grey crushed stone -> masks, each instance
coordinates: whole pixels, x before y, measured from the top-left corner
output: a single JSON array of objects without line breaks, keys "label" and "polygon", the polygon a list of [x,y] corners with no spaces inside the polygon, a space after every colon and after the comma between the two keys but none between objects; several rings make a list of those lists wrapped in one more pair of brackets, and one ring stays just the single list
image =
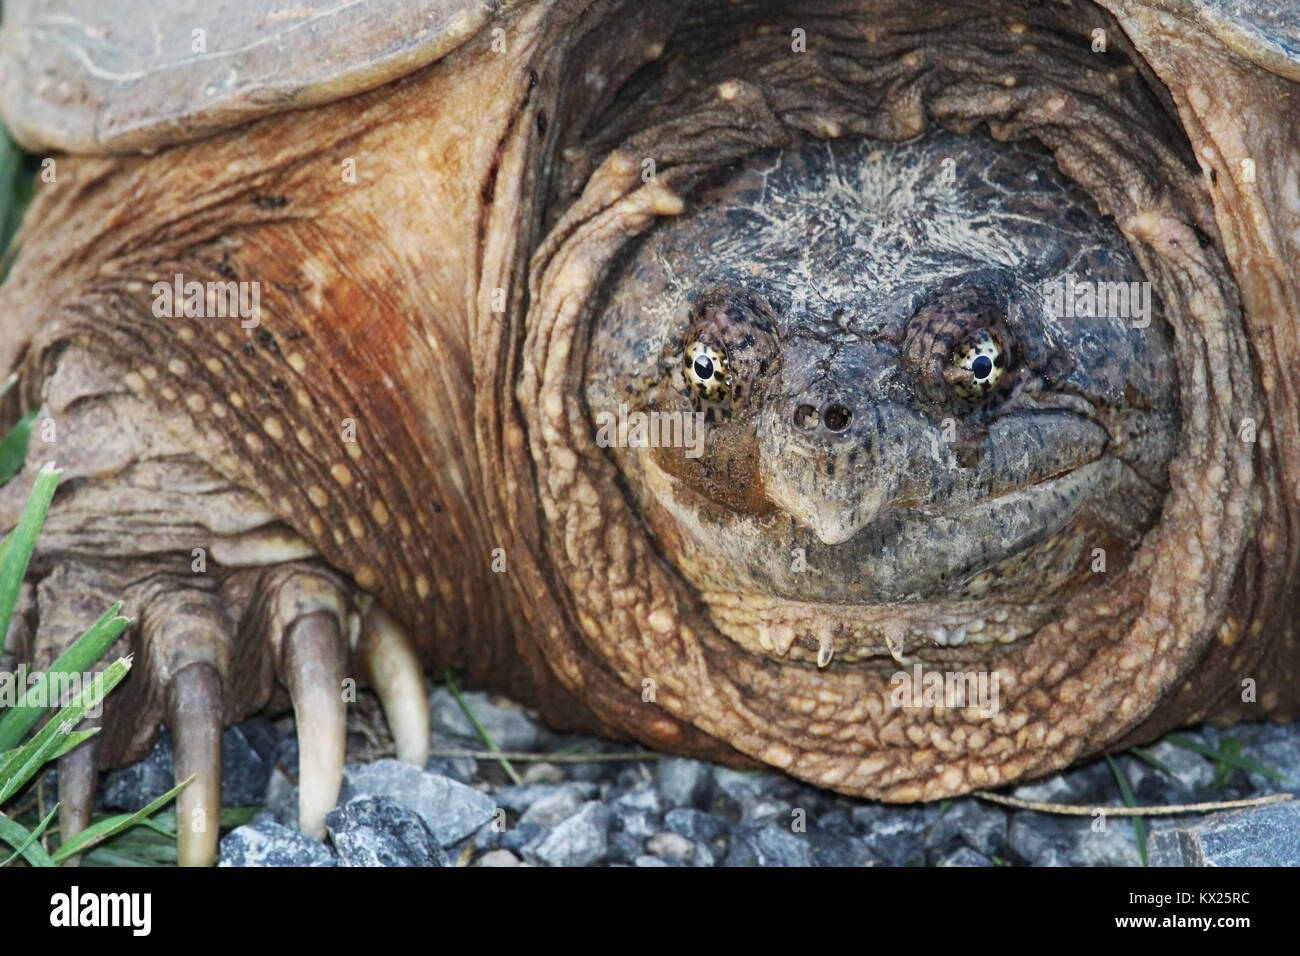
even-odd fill
[{"label": "grey crushed stone", "polygon": [[1300,867],[1300,803],[1288,802],[1254,809],[1215,814],[1190,824],[1185,821],[1165,825],[1153,830],[1148,840],[1149,866],[1263,866]]},{"label": "grey crushed stone", "polygon": [[[461,696],[498,748],[505,751],[537,750],[551,735],[542,724],[534,720],[522,707],[482,692],[462,692]],[[471,744],[474,749],[485,749],[485,744],[479,731],[449,689],[441,685],[433,689],[430,698],[430,719],[435,736],[456,737]]]},{"label": "grey crushed stone", "polygon": [[504,832],[499,841],[499,846],[504,849],[519,852],[527,845],[540,840],[547,832],[535,823],[520,823]]},{"label": "grey crushed stone", "polygon": [[327,867],[337,865],[336,855],[332,849],[295,829],[270,821],[259,823],[250,823],[234,829],[220,840],[218,867]]},{"label": "grey crushed stone", "polygon": [[[348,765],[341,807],[346,811],[356,799],[372,801],[362,823],[355,807],[330,830],[342,838],[319,844],[297,832],[296,746],[291,725],[254,721],[226,730],[226,788],[233,797],[263,806],[250,824],[227,833],[221,843],[222,865],[358,865],[359,861],[428,865],[434,854],[420,850],[422,833],[452,856],[472,840],[471,865],[778,866],[1025,866],[1141,865],[1131,819],[1110,816],[1101,830],[1092,817],[1066,817],[1000,807],[970,797],[923,805],[888,805],[837,795],[770,771],[739,771],[683,758],[577,764],[561,759],[515,763],[525,783],[511,786],[497,761],[436,756],[422,770],[389,760]],[[1185,729],[1180,734],[1213,749],[1229,738],[1241,742],[1243,755],[1288,774],[1284,782],[1240,769],[1217,781],[1215,762],[1166,741],[1143,748],[1173,775],[1129,753],[1115,757],[1141,804],[1161,805],[1230,799],[1293,791],[1300,785],[1300,724]],[[1152,821],[1148,849],[1152,865],[1300,864],[1300,807],[1299,803]],[[470,694],[467,699],[503,748],[545,752],[636,752],[635,745],[553,733],[526,711],[500,699]],[[1022,799],[1105,807],[1123,803],[1106,761],[1095,761],[1009,790]],[[133,809],[173,785],[170,740],[164,735],[146,760],[105,777],[103,804],[113,809]],[[482,741],[450,694],[440,688],[431,701],[435,749],[483,749]]]},{"label": "grey crushed stone", "polygon": [[326,815],[326,826],[342,866],[428,866],[441,867],[450,865],[448,858],[432,832],[420,816],[388,797],[367,796],[352,800]]},{"label": "grey crushed stone", "polygon": [[607,849],[606,858],[608,862],[630,864],[645,853],[644,840],[624,832],[612,832],[607,839]]},{"label": "grey crushed stone", "polygon": [[473,862],[474,866],[494,868],[511,867],[517,867],[524,865],[520,859],[508,850],[497,849],[486,853]]},{"label": "grey crushed stone", "polygon": [[705,842],[723,837],[730,829],[726,820],[706,812],[687,807],[673,809],[664,814],[664,824],[671,831],[698,842]]},{"label": "grey crushed stone", "polygon": [[607,851],[608,811],[600,801],[589,801],[549,830],[540,841],[524,847],[524,857],[531,862],[552,866],[586,866],[599,862]]},{"label": "grey crushed stone", "polygon": [[680,835],[669,831],[665,831],[654,835],[646,841],[645,848],[652,856],[667,857],[688,861],[694,856],[695,847],[692,841]]},{"label": "grey crushed stone", "polygon": [[346,764],[339,801],[340,805],[361,796],[386,796],[420,817],[443,847],[448,847],[474,832],[492,819],[496,804],[487,794],[449,778],[391,759],[383,759],[367,764]]},{"label": "grey crushed stone", "polygon": [[[221,800],[224,807],[257,806],[262,800],[276,761],[279,736],[270,722],[259,717],[224,730],[222,739],[223,769]],[[105,808],[134,812],[176,785],[170,732],[163,728],[150,754],[136,764],[108,773],[102,782],[99,798]]]},{"label": "grey crushed stone", "polygon": [[992,860],[969,847],[964,846],[940,860],[936,865],[942,867],[992,867],[996,865]]},{"label": "grey crushed stone", "polygon": [[760,826],[745,824],[735,829],[731,837],[730,848],[723,865],[729,867],[801,867],[811,865],[812,857],[808,842],[786,828],[773,824]]},{"label": "grey crushed stone", "polygon": [[707,799],[711,781],[711,767],[703,762],[682,758],[659,759],[655,764],[654,775],[655,790],[660,794],[667,805],[675,807],[695,807]]},{"label": "grey crushed stone", "polygon": [[932,864],[949,857],[963,846],[971,849],[985,856],[995,853],[1007,844],[1008,830],[1007,814],[1001,808],[973,800],[960,800],[952,802],[938,819],[928,826],[923,837],[923,847],[927,861]]},{"label": "grey crushed stone", "polygon": [[533,823],[544,829],[550,829],[575,812],[585,801],[583,791],[576,785],[561,785],[552,785],[555,789],[541,796],[523,811],[519,822]]}]

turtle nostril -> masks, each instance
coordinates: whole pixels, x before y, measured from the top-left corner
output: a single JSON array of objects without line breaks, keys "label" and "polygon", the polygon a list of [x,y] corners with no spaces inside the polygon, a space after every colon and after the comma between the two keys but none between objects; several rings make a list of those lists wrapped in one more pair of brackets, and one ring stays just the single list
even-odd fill
[{"label": "turtle nostril", "polygon": [[819,420],[819,415],[816,409],[812,406],[808,404],[801,404],[795,409],[794,416],[794,421],[797,427],[803,430],[811,430],[818,426]]},{"label": "turtle nostril", "polygon": [[852,413],[850,409],[840,404],[832,404],[827,406],[822,417],[827,428],[833,432],[841,432],[847,429],[852,419]]}]

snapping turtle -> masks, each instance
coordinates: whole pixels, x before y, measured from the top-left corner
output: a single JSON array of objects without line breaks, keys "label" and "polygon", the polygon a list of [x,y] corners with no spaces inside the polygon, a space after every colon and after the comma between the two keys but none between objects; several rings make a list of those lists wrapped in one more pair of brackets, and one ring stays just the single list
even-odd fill
[{"label": "snapping turtle", "polygon": [[[1298,403],[1290,357],[1300,354],[1300,86],[1295,15],[1281,3],[1175,0],[751,3],[428,3],[407,14],[381,3],[201,13],[183,2],[148,24],[141,5],[124,0],[89,11],[55,3],[6,3],[2,67],[5,117],[28,148],[73,150],[49,163],[1,296],[0,366],[20,373],[6,414],[37,408],[55,447],[33,440],[25,469],[0,495],[0,525],[11,526],[41,463],[56,458],[65,476],[44,529],[5,658],[45,663],[119,595],[134,616],[135,672],[108,703],[96,742],[60,760],[65,827],[84,825],[97,769],[140,757],[164,721],[176,740],[183,819],[218,805],[222,725],[291,701],[299,717],[302,827],[317,834],[338,790],[346,715],[339,684],[355,674],[377,687],[403,758],[422,762],[429,732],[419,668],[453,666],[536,707],[549,719],[733,764],[767,763],[836,790],[894,801],[933,799],[1024,778],[1203,719],[1292,718],[1297,712]],[[181,861],[210,861],[216,828],[181,828]]]}]

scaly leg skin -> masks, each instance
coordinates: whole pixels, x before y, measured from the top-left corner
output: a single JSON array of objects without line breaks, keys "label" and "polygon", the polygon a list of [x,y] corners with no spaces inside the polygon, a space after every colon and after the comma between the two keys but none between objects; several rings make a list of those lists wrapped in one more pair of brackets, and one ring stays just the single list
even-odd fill
[{"label": "scaly leg skin", "polygon": [[[552,725],[615,733],[641,691],[619,686],[577,687],[584,661],[554,659],[526,620],[542,589],[518,584],[538,574],[529,507],[505,522],[511,499],[526,505],[529,489],[482,465],[479,448],[522,453],[526,442],[513,414],[501,419],[496,394],[514,387],[478,343],[496,341],[502,314],[491,304],[505,288],[515,300],[526,286],[524,260],[516,255],[516,224],[532,214],[532,197],[518,187],[533,137],[543,135],[531,73],[518,57],[492,55],[487,35],[394,85],[314,109],[293,112],[149,156],[63,157],[57,183],[41,185],[1,298],[0,375],[19,372],[2,410],[8,421],[35,407],[57,427],[57,441],[34,440],[25,473],[0,492],[0,530],[13,525],[38,465],[55,459],[64,477],[37,548],[32,575],[67,567],[113,572],[95,614],[120,597],[137,620],[120,648],[139,651],[134,671],[108,701],[95,765],[115,767],[143,755],[161,722],[179,728],[178,761],[201,775],[181,811],[192,823],[215,810],[217,745],[209,740],[217,720],[188,716],[199,705],[228,725],[275,702],[294,704],[304,731],[302,824],[316,831],[335,791],[341,726],[337,680],[353,673],[376,686],[404,760],[421,761],[429,747],[422,675],[415,670],[463,666],[468,683],[500,690],[535,705]],[[157,310],[156,285],[181,281],[258,287],[260,306],[251,326],[232,313]],[[740,759],[730,747],[665,714],[651,721],[656,739],[690,755]],[[519,10],[507,22],[524,49],[540,36],[538,13]],[[186,836],[187,862],[211,858],[211,834]],[[508,574],[489,569],[497,546],[508,552]],[[299,573],[334,587],[309,588]]]},{"label": "scaly leg skin", "polygon": [[[318,836],[338,791],[343,735],[340,679],[369,680],[386,708],[401,759],[423,764],[429,745],[423,669],[464,665],[470,683],[495,686],[537,703],[553,723],[614,731],[554,675],[539,647],[512,627],[520,618],[517,596],[488,566],[499,528],[474,454],[482,413],[471,316],[493,314],[478,305],[481,265],[515,270],[505,229],[479,235],[493,190],[474,186],[521,169],[519,150],[500,158],[480,146],[513,130],[531,80],[515,58],[452,56],[384,90],[266,121],[149,157],[61,158],[57,184],[42,186],[0,301],[7,331],[0,338],[0,369],[21,376],[0,410],[9,421],[35,407],[57,434],[34,438],[24,472],[0,491],[0,530],[13,526],[38,466],[53,458],[64,474],[33,559],[32,579],[75,572],[100,587],[76,623],[82,628],[120,598],[136,621],[114,652],[136,651],[134,671],[109,698],[96,754],[64,761],[69,783],[68,833],[87,818],[93,772],[143,757],[162,723],[175,733],[178,772],[197,774],[179,807],[184,862],[212,860],[219,795],[220,728],[272,705],[293,704],[302,736],[300,824]],[[187,281],[258,285],[261,308],[251,327],[233,315],[156,314],[154,284]],[[34,627],[86,590],[73,583],[49,589],[29,616]],[[468,138],[463,126],[465,102],[491,103]],[[20,622],[11,636],[16,659],[33,660]],[[51,653],[81,632],[70,626],[47,639]],[[529,556],[509,540],[512,575]],[[359,158],[360,176],[340,177],[341,163]],[[426,347],[411,348],[411,323]],[[482,294],[511,283],[493,279]]]},{"label": "scaly leg skin", "polygon": [[[163,431],[126,420],[120,393],[84,393],[58,411],[67,451],[64,481],[47,518],[31,571],[38,583],[26,593],[6,643],[6,657],[45,667],[118,598],[135,622],[105,658],[134,654],[133,674],[106,700],[102,734],[60,759],[61,832],[66,841],[90,822],[97,770],[146,755],[160,724],[168,727],[174,739],[176,780],[195,777],[177,799],[178,859],[182,865],[211,865],[216,859],[219,826],[223,727],[273,704],[277,686],[286,689],[299,725],[300,826],[318,840],[324,837],[324,817],[337,801],[342,776],[345,736],[345,681],[354,675],[374,686],[392,718],[400,759],[423,765],[428,751],[427,701],[418,657],[404,629],[368,597],[358,602],[355,584],[317,559],[242,494],[192,456],[177,454]],[[11,523],[37,470],[52,449],[34,440],[23,472],[0,495],[0,518]],[[126,465],[104,467],[118,452],[110,442],[85,440],[92,426],[102,435],[125,435],[135,456]],[[64,355],[46,393],[58,395],[61,373],[85,367],[75,350]],[[245,566],[219,564],[217,555]]]}]

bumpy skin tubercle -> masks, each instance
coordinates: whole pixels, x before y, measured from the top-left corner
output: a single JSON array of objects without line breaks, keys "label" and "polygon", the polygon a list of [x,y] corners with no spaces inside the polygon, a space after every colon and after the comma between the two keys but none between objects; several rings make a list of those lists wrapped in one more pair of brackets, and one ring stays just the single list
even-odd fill
[{"label": "bumpy skin tubercle", "polygon": [[[1295,83],[1230,50],[1195,21],[1134,0],[1092,6],[1018,3],[660,4],[518,3],[440,60],[376,90],[139,155],[59,157],[57,182],[41,185],[1,297],[0,364],[21,374],[5,412],[35,408],[58,425],[55,448],[33,442],[25,471],[0,493],[0,526],[12,524],[38,466],[52,456],[65,469],[5,658],[45,663],[118,596],[140,623],[123,636],[138,665],[109,703],[94,759],[65,760],[69,821],[85,819],[93,772],[142,756],[161,723],[172,726],[181,765],[200,776],[186,809],[215,809],[219,726],[265,708],[295,707],[303,731],[303,825],[314,830],[337,792],[343,717],[337,685],[352,675],[377,685],[407,759],[422,759],[418,666],[464,668],[469,683],[512,693],[551,720],[739,765],[767,764],[843,792],[896,801],[931,799],[1023,779],[1197,719],[1292,718],[1297,708],[1297,410],[1290,357],[1300,353],[1299,215],[1288,189],[1299,148]],[[996,709],[897,699],[899,666],[999,675]],[[158,311],[156,285],[258,282],[258,320]],[[1067,311],[1047,283],[1137,283],[1126,314]],[[186,862],[210,860],[212,838],[195,833],[181,844]]]}]

